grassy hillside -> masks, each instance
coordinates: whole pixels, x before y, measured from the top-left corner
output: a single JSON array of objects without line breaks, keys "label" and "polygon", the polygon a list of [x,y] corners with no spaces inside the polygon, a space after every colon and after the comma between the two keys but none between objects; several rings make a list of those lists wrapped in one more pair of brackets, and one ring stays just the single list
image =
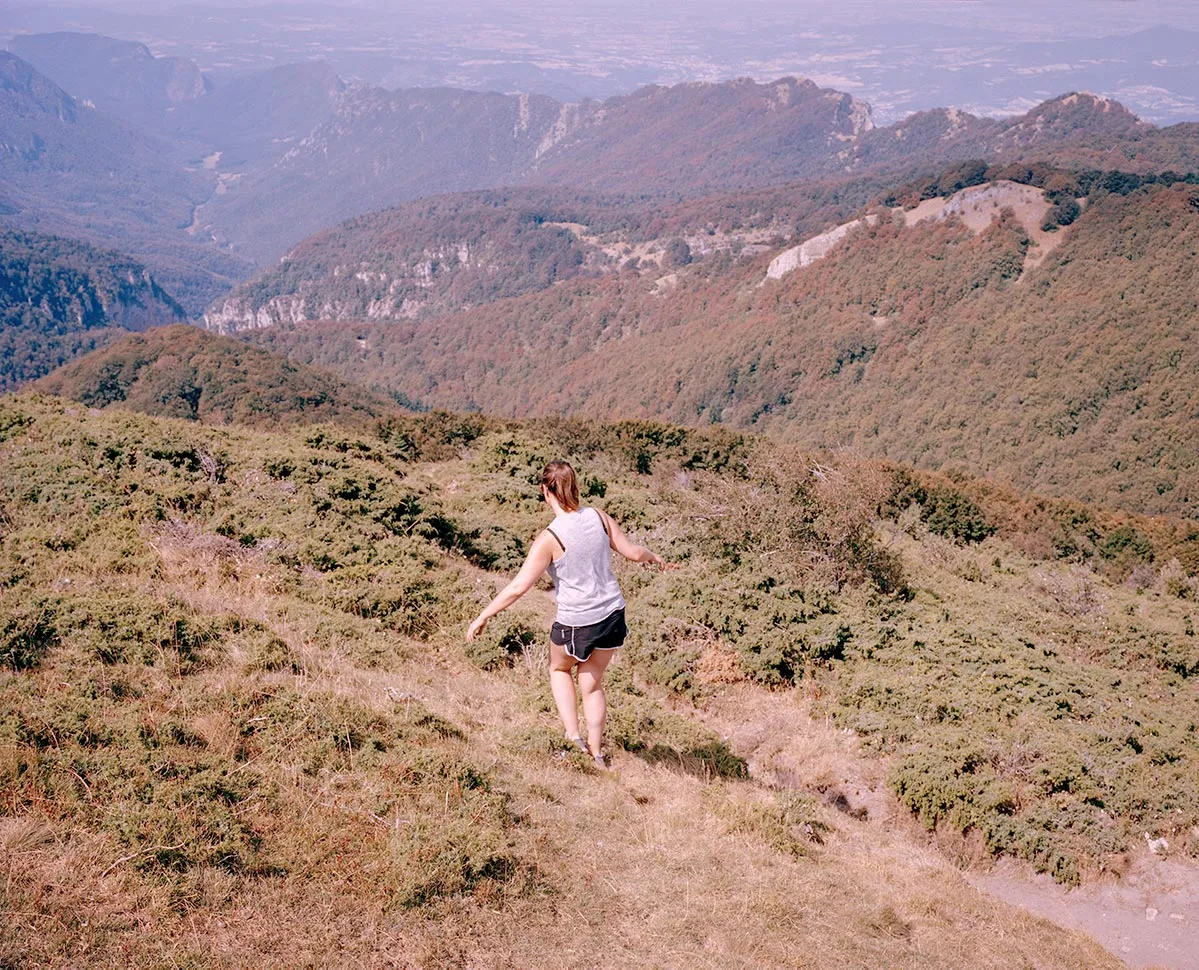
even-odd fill
[{"label": "grassy hillside", "polygon": [[[90,415],[50,398],[0,399],[0,793],[0,839],[5,862],[3,959],[11,965],[155,965],[393,961],[412,966],[715,966],[750,958],[757,966],[840,965],[1116,966],[1097,946],[984,899],[919,839],[919,822],[1022,858],[1068,882],[1122,866],[1143,829],[1169,838],[1173,852],[1199,853],[1196,767],[1186,697],[1195,673],[1194,582],[1177,564],[1142,565],[1134,584],[1115,585],[1088,568],[1021,552],[1040,528],[1012,496],[970,497],[948,481],[918,480],[859,462],[829,463],[717,431],[698,433],[656,425],[515,424],[442,414],[391,420],[372,433],[320,428],[268,433],[155,419],[112,410]],[[669,573],[623,570],[632,634],[610,680],[612,774],[603,777],[562,751],[542,664],[550,604],[536,591],[477,645],[462,643],[463,625],[511,570],[544,517],[529,481],[549,454],[573,457],[591,497],[678,565]],[[825,716],[854,736],[819,726]]]},{"label": "grassy hillside", "polygon": [[139,330],[183,320],[186,314],[177,302],[157,284],[145,267],[123,255],[90,247],[77,241],[0,229],[0,391],[9,390],[43,375],[75,357],[103,345],[128,330]]},{"label": "grassy hillside", "polygon": [[327,421],[363,423],[395,412],[396,400],[378,395],[314,368],[297,364],[232,339],[213,335],[184,324],[123,338],[60,369],[37,383],[39,390],[79,401],[93,409],[119,405],[141,413],[221,424],[232,423],[260,427]]},{"label": "grassy hillside", "polygon": [[1197,447],[1192,412],[1199,373],[1188,349],[1197,317],[1187,280],[1198,226],[1194,185],[1150,183],[1118,173],[1090,182],[1090,202],[1042,263],[1024,268],[1029,236],[1017,222],[1000,217],[978,235],[952,220],[905,227],[896,215],[850,235],[830,257],[764,285],[766,255],[739,262],[719,253],[672,272],[621,271],[411,326],[309,326],[264,333],[254,339],[295,358],[351,372],[430,404],[510,415],[569,413],[623,417],[665,416],[691,425],[715,422],[765,429],[806,446],[850,447],[872,455],[989,476],[1051,495],[1076,497],[1149,513],[1193,515]]}]

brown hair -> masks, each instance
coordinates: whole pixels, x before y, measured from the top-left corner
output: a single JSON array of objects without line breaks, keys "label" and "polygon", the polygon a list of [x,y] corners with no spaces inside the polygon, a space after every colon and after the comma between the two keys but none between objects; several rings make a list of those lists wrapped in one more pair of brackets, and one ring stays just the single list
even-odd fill
[{"label": "brown hair", "polygon": [[553,460],[546,465],[541,476],[540,484],[546,487],[566,511],[575,511],[580,507],[578,481],[574,470],[568,462],[561,460]]}]

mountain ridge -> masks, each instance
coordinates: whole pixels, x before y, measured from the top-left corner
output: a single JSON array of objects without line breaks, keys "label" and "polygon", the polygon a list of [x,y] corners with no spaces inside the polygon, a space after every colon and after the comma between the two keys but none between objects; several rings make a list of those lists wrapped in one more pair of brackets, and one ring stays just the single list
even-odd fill
[{"label": "mountain ridge", "polygon": [[103,248],[116,248],[145,263],[193,314],[236,280],[248,275],[249,266],[235,256],[192,241],[184,232],[195,208],[212,193],[209,177],[178,164],[167,145],[128,122],[86,106],[17,56],[0,50],[0,149],[6,160],[0,171],[0,193],[5,205],[4,224],[20,230],[72,237]]},{"label": "mountain ridge", "polygon": [[96,249],[78,241],[0,228],[0,393],[40,377],[69,360],[118,338],[123,331],[148,329],[153,326],[181,321],[187,317],[182,307],[163,290],[144,266],[122,254]]},{"label": "mountain ridge", "polygon": [[295,363],[252,346],[180,323],[140,334],[127,334],[38,380],[32,390],[77,400],[93,409],[117,405],[152,416],[171,417],[212,424],[235,424],[263,428],[322,422],[361,425],[394,415],[402,409],[392,400],[317,368]]},{"label": "mountain ridge", "polygon": [[[154,55],[145,44],[85,32],[62,31],[46,34],[17,35],[10,41],[9,50],[42,71],[42,65],[71,65],[71,79],[62,85],[81,101],[85,101],[106,112],[143,121],[151,114],[206,95],[209,89],[207,79],[194,62],[185,58]],[[47,72],[52,76],[57,72],[52,69]]]},{"label": "mountain ridge", "polygon": [[[748,79],[646,87],[613,98],[564,103],[539,95],[474,92],[448,88],[387,90],[363,84],[347,84],[325,64],[289,65],[241,78],[206,79],[204,94],[181,101],[168,112],[159,110],[153,129],[172,139],[175,165],[185,161],[206,189],[190,218],[179,219],[195,241],[211,239],[231,254],[259,263],[276,258],[306,237],[357,215],[432,194],[521,185],[651,194],[668,199],[888,171],[897,179],[972,157],[1007,162],[1023,158],[1110,169],[1187,171],[1199,167],[1199,127],[1155,130],[1110,101],[1075,93],[1048,100],[1019,118],[980,119],[954,108],[925,112],[884,128],[873,127],[868,104],[794,76],[761,83]],[[163,99],[157,94],[141,107],[142,119]],[[73,37],[105,49],[112,39]],[[304,199],[304,206],[280,205],[283,199]],[[116,68],[110,87],[125,83]]]},{"label": "mountain ridge", "polygon": [[[764,83],[749,80],[647,87],[606,101],[562,104],[540,96],[464,92],[447,89],[390,92],[364,87],[349,89],[334,118],[317,127],[269,168],[240,179],[204,213],[214,230],[265,259],[274,240],[293,240],[346,218],[429,194],[518,185],[685,197],[890,170],[897,179],[920,169],[978,157],[998,162],[1033,154],[1048,161],[1081,159],[1117,168],[1123,139],[1136,143],[1136,167],[1147,171],[1157,153],[1181,170],[1199,166],[1199,139],[1188,130],[1162,138],[1159,132],[1110,100],[1075,94],[1053,98],[1020,117],[995,122],[952,109],[927,112],[886,128],[872,127],[868,106],[844,94],[795,77]],[[269,198],[303,195],[314,185],[322,186],[307,213],[286,220],[268,205]],[[447,129],[446,111],[454,111],[455,125]],[[1092,132],[1095,118],[1105,123]]]},{"label": "mountain ridge", "polygon": [[1046,234],[1057,246],[1029,265],[1031,232],[1001,209],[981,233],[955,218],[908,225],[896,215],[849,232],[824,259],[760,286],[779,247],[731,263],[701,259],[667,275],[621,270],[414,323],[301,324],[258,331],[251,339],[288,355],[359,375],[432,405],[513,415],[560,413],[632,418],[663,417],[689,424],[716,422],[767,430],[806,446],[853,447],[878,456],[997,476],[1019,487],[1104,501],[1142,512],[1192,515],[1196,443],[1186,419],[1199,383],[1187,344],[1195,315],[1188,312],[1186,245],[1199,230],[1191,183],[1146,186],[1113,176],[1092,191],[1092,201],[1069,226]]}]

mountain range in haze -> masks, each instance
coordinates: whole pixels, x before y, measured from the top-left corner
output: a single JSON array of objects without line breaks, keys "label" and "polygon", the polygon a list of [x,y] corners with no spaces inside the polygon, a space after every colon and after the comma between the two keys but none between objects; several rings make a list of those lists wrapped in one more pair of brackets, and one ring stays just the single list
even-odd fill
[{"label": "mountain range in haze", "polygon": [[[831,179],[883,171],[906,174],[966,158],[1061,157],[1064,151],[1095,167],[1186,171],[1193,167],[1195,131],[1188,125],[1156,130],[1110,100],[1089,97],[1067,103],[1059,98],[1002,123],[946,108],[917,114],[893,126],[875,127],[868,105],[840,92],[788,77],[766,85],[747,81],[643,88],[625,97],[566,104],[535,95],[505,95],[440,89],[393,91],[340,81],[327,65],[311,63],[220,81],[153,57],[140,45],[91,36],[55,35],[20,41],[37,70],[7,54],[12,71],[40,73],[42,87],[59,81],[88,120],[68,130],[61,113],[37,104],[27,85],[6,88],[0,109],[24,120],[26,136],[63,139],[60,156],[79,169],[93,142],[138,136],[142,158],[108,164],[106,216],[112,241],[150,263],[163,257],[137,237],[148,220],[177,246],[216,262],[204,280],[189,280],[180,296],[190,308],[214,296],[220,280],[249,275],[248,264],[276,258],[307,235],[356,215],[429,194],[517,184],[557,185],[627,193],[691,196],[805,179]],[[55,170],[34,159],[26,163],[10,222],[64,232],[68,217],[85,233],[93,216],[81,202],[68,214],[59,198]],[[151,213],[131,214],[128,206],[149,188],[163,196]],[[57,225],[30,225],[56,208],[63,217]]]},{"label": "mountain range in haze", "polygon": [[[1151,126],[1113,100],[1078,92],[1050,99],[1023,115],[998,121],[942,108],[876,127],[867,104],[796,78],[646,88],[610,100],[564,104],[545,97],[437,89],[394,92],[344,81],[319,61],[233,78],[213,77],[136,44],[74,34],[24,39],[38,66],[4,53],[0,109],[4,149],[17,163],[2,172],[7,224],[112,240],[216,330],[256,329],[266,347],[421,404],[511,413],[594,413],[762,428],[811,446],[852,447],[888,458],[995,475],[1018,486],[1112,502],[1142,512],[1191,514],[1196,460],[1188,421],[1195,384],[1187,349],[1185,250],[1199,143],[1199,125]],[[951,218],[906,224],[921,202],[942,204]],[[989,208],[976,226],[963,213],[962,191]],[[818,242],[826,260],[804,266],[794,247]],[[794,273],[766,274],[785,257],[797,261]],[[1153,240],[1153,261],[1141,258],[1138,240]]]}]

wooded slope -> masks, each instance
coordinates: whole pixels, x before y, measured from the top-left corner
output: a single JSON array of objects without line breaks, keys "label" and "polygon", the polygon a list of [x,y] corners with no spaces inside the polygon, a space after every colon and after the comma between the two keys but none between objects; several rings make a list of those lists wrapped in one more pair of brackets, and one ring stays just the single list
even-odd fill
[{"label": "wooded slope", "polygon": [[1028,236],[1005,217],[977,236],[952,220],[906,228],[895,217],[852,234],[830,258],[763,286],[765,256],[757,262],[701,261],[662,282],[630,272],[581,281],[413,326],[346,327],[334,324],[263,333],[256,339],[300,359],[351,371],[427,403],[513,415],[558,413],[664,417],[690,424],[716,421],[766,429],[803,444],[842,447],[936,467],[955,466],[1044,492],[1100,500],[1145,512],[1187,514],[1195,507],[1197,357],[1190,351],[1197,324],[1191,265],[1199,236],[1199,192],[1183,184],[1099,192],[1045,261],[1022,272]]}]

